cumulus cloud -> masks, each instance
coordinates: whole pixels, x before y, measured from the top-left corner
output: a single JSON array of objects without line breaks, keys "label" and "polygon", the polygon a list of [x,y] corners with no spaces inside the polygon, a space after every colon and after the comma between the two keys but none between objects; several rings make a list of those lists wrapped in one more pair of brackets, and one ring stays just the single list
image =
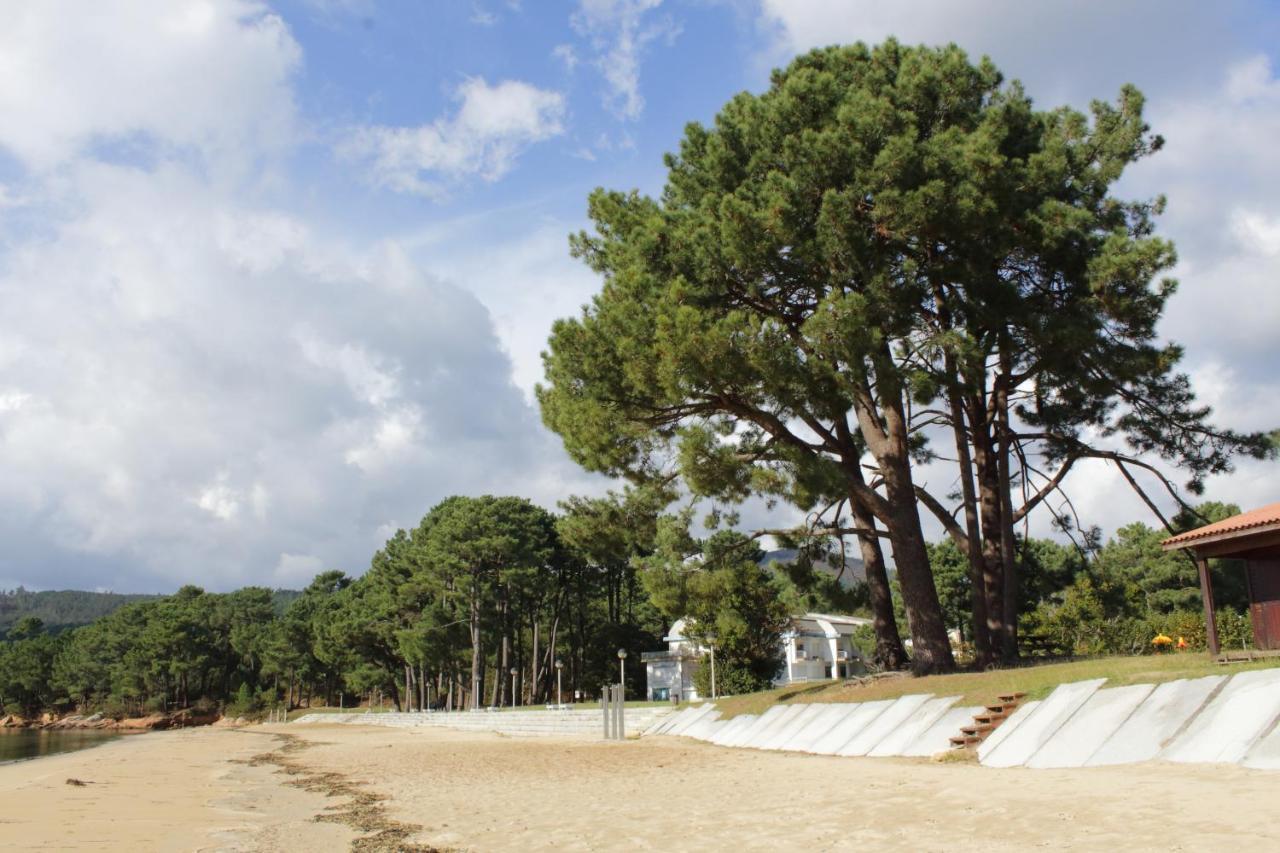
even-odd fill
[{"label": "cumulus cloud", "polygon": [[[511,365],[483,304],[396,239],[346,241],[334,226],[320,226],[290,208],[288,184],[267,161],[294,142],[290,76],[299,63],[298,49],[281,21],[253,2],[122,4],[120,16],[84,14],[48,3],[24,6],[16,26],[0,34],[0,52],[24,73],[0,79],[0,149],[23,166],[0,216],[8,231],[0,255],[0,520],[0,577],[5,583],[163,591],[192,580],[218,590],[253,582],[298,585],[323,566],[359,572],[390,529],[415,522],[434,502],[451,493],[520,491],[547,505],[587,479],[570,465],[511,380]],[[432,162],[491,177],[506,168],[520,143],[557,126],[557,101],[516,85],[469,81],[458,115],[436,128],[456,149]],[[121,156],[122,141],[145,146]],[[230,158],[238,168],[208,168]]]},{"label": "cumulus cloud", "polygon": [[508,173],[525,147],[562,134],[565,106],[564,95],[511,79],[491,86],[481,77],[466,80],[455,92],[460,106],[455,114],[418,127],[371,126],[356,130],[342,147],[347,156],[368,161],[374,182],[396,191],[438,197],[454,183],[471,177],[492,182]]},{"label": "cumulus cloud", "polygon": [[35,170],[53,168],[100,142],[194,150],[204,155],[237,158],[245,151],[280,146],[289,139],[295,118],[290,80],[301,61],[301,51],[281,19],[256,0],[105,0],[94,4],[92,15],[75,0],[49,0],[38,3],[7,4],[0,42],[4,71],[0,76],[0,145]]},{"label": "cumulus cloud", "polygon": [[[116,589],[169,586],[197,572],[214,587],[253,581],[286,553],[321,555],[328,564],[358,570],[367,561],[370,533],[391,518],[412,520],[449,492],[509,491],[511,482],[542,481],[548,503],[560,494],[559,472],[571,470],[514,385],[487,311],[473,296],[415,267],[398,244],[349,248],[301,223],[227,202],[182,169],[144,170],[82,163],[75,180],[84,191],[79,213],[54,225],[52,234],[10,253],[0,270],[0,288],[11,352],[0,365],[0,468],[0,536],[41,542],[53,563],[98,565],[100,560],[125,559],[130,565],[109,578]],[[270,222],[250,251],[224,235]],[[5,577],[31,570],[10,550],[0,561]]]},{"label": "cumulus cloud", "polygon": [[618,117],[629,120],[637,120],[643,112],[644,100],[640,90],[640,71],[643,54],[651,42],[662,37],[672,41],[680,30],[668,17],[655,19],[649,14],[661,6],[662,0],[579,0],[578,8],[571,17],[571,24],[576,32],[587,39],[595,55],[593,64],[603,76],[606,84],[604,104]]}]

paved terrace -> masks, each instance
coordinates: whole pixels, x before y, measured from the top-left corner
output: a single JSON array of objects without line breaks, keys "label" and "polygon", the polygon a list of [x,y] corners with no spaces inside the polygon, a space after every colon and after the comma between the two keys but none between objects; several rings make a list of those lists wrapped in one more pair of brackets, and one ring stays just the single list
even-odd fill
[{"label": "paved terrace", "polygon": [[[375,725],[406,728],[431,726],[461,730],[495,732],[515,736],[603,736],[603,714],[599,707],[577,706],[566,710],[509,710],[497,711],[378,713],[310,713],[293,720],[294,724],[324,723],[331,724]],[[671,707],[652,707],[625,708],[625,730],[629,736],[637,736],[672,713]]]}]

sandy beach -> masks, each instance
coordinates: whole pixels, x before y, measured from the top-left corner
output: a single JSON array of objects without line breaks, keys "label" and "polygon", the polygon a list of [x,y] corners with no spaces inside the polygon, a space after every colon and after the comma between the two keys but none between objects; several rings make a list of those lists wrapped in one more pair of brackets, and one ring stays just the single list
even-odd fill
[{"label": "sandy beach", "polygon": [[[1280,774],[1223,766],[1154,764],[1066,771],[994,770],[970,764],[888,759],[846,759],[728,749],[668,738],[616,743],[366,727],[297,725],[234,730],[202,729],[127,738],[90,750],[0,768],[0,846],[12,849],[287,850],[403,849],[530,850],[835,850],[848,849],[975,850],[1274,850],[1280,847],[1280,828],[1268,816],[1280,794]],[[67,777],[94,782],[81,788],[65,784]],[[245,763],[266,752],[267,761]]]}]

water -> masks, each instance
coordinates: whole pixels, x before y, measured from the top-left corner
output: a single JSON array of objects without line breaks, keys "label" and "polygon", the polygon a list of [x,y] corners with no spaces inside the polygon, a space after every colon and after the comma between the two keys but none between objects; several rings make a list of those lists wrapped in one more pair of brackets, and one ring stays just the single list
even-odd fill
[{"label": "water", "polygon": [[0,729],[0,765],[66,752],[90,748],[122,736],[117,733],[97,730],[59,730],[53,731],[19,729],[7,731]]}]

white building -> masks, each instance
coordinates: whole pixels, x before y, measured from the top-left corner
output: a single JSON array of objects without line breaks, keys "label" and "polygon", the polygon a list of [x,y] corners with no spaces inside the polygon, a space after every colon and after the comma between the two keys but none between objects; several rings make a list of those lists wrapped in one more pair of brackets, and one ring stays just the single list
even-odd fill
[{"label": "white building", "polygon": [[[852,641],[852,634],[861,626],[871,624],[871,619],[851,616],[808,613],[792,617],[780,640],[780,656],[784,662],[773,682],[775,686],[826,679],[837,680],[866,672],[861,655]],[[689,701],[701,698],[694,685],[694,674],[708,656],[709,650],[684,635],[685,620],[676,620],[663,640],[669,645],[666,651],[642,653],[647,675],[647,697],[649,701]]]}]

